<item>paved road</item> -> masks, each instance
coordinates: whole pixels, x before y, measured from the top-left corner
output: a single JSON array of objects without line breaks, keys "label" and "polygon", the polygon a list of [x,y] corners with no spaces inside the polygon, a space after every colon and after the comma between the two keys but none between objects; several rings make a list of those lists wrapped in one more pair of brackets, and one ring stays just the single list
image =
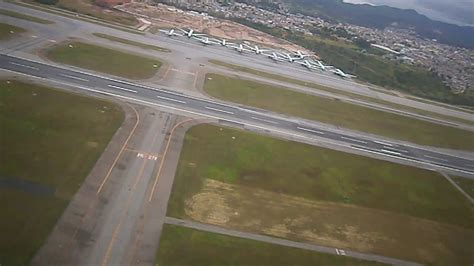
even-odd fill
[{"label": "paved road", "polygon": [[405,160],[432,166],[441,169],[446,169],[458,171],[462,173],[474,175],[474,160],[459,157],[418,147],[391,142],[384,140],[379,140],[361,135],[355,136],[325,128],[316,123],[304,122],[295,118],[288,118],[270,114],[245,107],[214,101],[161,89],[148,87],[142,85],[95,75],[84,72],[32,61],[6,55],[0,55],[0,68],[33,76],[75,85],[83,89],[131,100],[158,105],[177,110],[258,128],[276,131],[287,132],[291,135],[316,137],[342,143],[355,150],[387,157]]},{"label": "paved road", "polygon": [[165,217],[165,223],[168,224],[176,225],[199,230],[231,236],[259,241],[284,246],[291,247],[313,251],[356,258],[360,259],[380,262],[395,265],[422,265],[413,262],[395,259],[387,257],[351,251],[334,248],[307,243],[292,241],[268,236],[234,230],[187,220],[178,219],[170,217]]},{"label": "paved road", "polygon": [[[284,63],[277,64],[270,60],[248,54],[241,55],[232,50],[217,46],[204,46],[197,42],[193,42],[180,38],[170,38],[161,34],[157,35],[146,33],[142,35],[137,35],[88,22],[77,20],[0,1],[0,7],[11,10],[44,18],[56,22],[51,25],[41,25],[27,21],[6,17],[1,18],[10,21],[14,21],[14,24],[29,29],[44,38],[46,42],[52,39],[60,41],[68,37],[91,39],[102,44],[104,40],[92,36],[91,33],[98,32],[114,35],[123,38],[153,44],[172,49],[174,52],[167,54],[143,50],[139,52],[145,52],[151,56],[157,56],[175,64],[185,64],[196,63],[207,64],[207,59],[212,58],[254,68],[273,73],[292,77],[310,82],[331,86],[345,91],[349,91],[404,105],[464,119],[474,121],[472,114],[437,105],[430,104],[371,90],[365,85],[360,84],[321,72],[309,72],[300,66]],[[39,42],[33,46],[38,47],[45,43]],[[184,60],[191,57],[192,61]],[[17,50],[13,44],[12,50]]]}]

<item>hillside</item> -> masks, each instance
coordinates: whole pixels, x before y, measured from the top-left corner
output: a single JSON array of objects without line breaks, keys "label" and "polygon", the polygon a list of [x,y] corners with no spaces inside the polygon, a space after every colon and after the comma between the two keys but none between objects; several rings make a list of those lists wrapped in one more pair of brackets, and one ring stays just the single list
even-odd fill
[{"label": "hillside", "polygon": [[340,21],[362,26],[382,29],[389,26],[407,29],[412,29],[422,37],[430,39],[435,39],[442,43],[472,49],[474,49],[474,27],[460,26],[431,20],[425,16],[419,14],[413,10],[407,10],[383,6],[373,6],[365,4],[351,4],[342,2],[342,0],[281,0],[289,5],[292,10],[306,15],[322,17],[330,21]]}]

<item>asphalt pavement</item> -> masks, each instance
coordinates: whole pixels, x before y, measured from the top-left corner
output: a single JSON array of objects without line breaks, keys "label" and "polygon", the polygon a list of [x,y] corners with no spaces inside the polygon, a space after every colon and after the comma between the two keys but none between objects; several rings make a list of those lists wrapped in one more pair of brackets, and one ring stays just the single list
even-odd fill
[{"label": "asphalt pavement", "polygon": [[153,104],[176,110],[247,126],[274,131],[286,132],[287,134],[312,136],[342,143],[355,150],[379,155],[386,157],[395,158],[429,165],[439,169],[445,169],[457,171],[461,173],[474,175],[474,160],[451,155],[414,146],[401,144],[371,137],[367,137],[360,135],[355,136],[335,131],[307,121],[303,122],[297,118],[289,118],[246,107],[187,95],[163,89],[150,87],[121,80],[104,77],[82,71],[65,68],[6,55],[0,55],[0,68],[32,76],[65,83],[72,84],[87,91],[105,94],[139,102]]}]

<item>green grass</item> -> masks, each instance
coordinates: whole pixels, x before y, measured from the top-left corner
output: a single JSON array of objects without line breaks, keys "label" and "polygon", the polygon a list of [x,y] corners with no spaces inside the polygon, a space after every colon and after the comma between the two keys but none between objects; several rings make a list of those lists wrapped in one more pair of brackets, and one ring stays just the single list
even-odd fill
[{"label": "green grass", "polygon": [[138,47],[145,49],[156,50],[154,51],[165,52],[172,52],[169,49],[153,45],[146,44],[126,39],[121,38],[106,34],[100,33],[93,33],[94,36],[112,41],[121,43]]},{"label": "green grass", "polygon": [[465,178],[463,177],[451,176],[452,180],[458,184],[471,198],[474,198],[474,180],[472,179]]},{"label": "green grass", "polygon": [[220,130],[217,126],[199,125],[189,130],[186,136],[168,209],[171,216],[183,217],[184,200],[200,190],[204,177],[240,185],[317,200],[350,204],[394,212],[474,229],[474,210],[469,202],[446,180],[439,174],[430,171],[336,151],[304,144],[280,140],[256,134],[224,128]]},{"label": "green grass", "polygon": [[0,40],[4,40],[12,37],[16,35],[21,33],[26,32],[26,30],[22,28],[18,27],[8,24],[4,23],[0,23]]},{"label": "green grass", "polygon": [[94,0],[59,0],[58,3],[52,6],[46,5],[42,5],[37,2],[33,0],[21,0],[23,1],[32,4],[41,6],[47,8],[53,7],[76,13],[106,21],[120,24],[128,26],[133,26],[137,24],[137,20],[134,16],[120,11],[114,10],[108,12],[98,6],[94,4]]},{"label": "green grass", "polygon": [[[350,98],[378,104],[396,109],[397,110],[403,110],[426,116],[444,119],[450,121],[456,121],[474,126],[474,121],[467,120],[460,118],[445,115],[415,108],[390,102],[377,98],[362,95],[317,84],[301,80],[270,73],[250,68],[232,64],[217,60],[211,60],[208,61],[213,64],[221,66],[234,70],[244,72],[258,76],[294,84],[328,92],[337,95],[345,96]],[[389,94],[392,92],[386,90],[376,89],[379,92]],[[454,108],[459,109],[454,106],[450,107],[445,104],[443,107],[448,108]],[[467,112],[470,110],[462,109],[461,111]]]},{"label": "green grass", "polygon": [[290,41],[316,53],[320,57],[328,64],[337,66],[347,72],[357,75],[359,80],[387,88],[403,91],[416,96],[447,103],[464,106],[474,106],[474,92],[467,90],[462,94],[456,94],[452,93],[449,87],[443,84],[443,80],[434,73],[423,68],[406,64],[402,64],[384,58],[380,56],[367,53],[361,48],[330,36],[325,36],[316,34],[312,36],[278,28],[271,28],[265,25],[249,21],[245,19],[237,19],[237,22],[286,40]]},{"label": "green grass", "polygon": [[419,144],[446,148],[474,150],[474,133],[452,127],[432,123],[387,112],[381,111],[336,100],[301,93],[282,88],[246,80],[223,76],[216,74],[207,74],[203,90],[211,96],[223,100],[260,108],[322,122],[342,127],[408,141]]},{"label": "green grass", "polygon": [[244,265],[322,265],[382,265],[384,264],[359,260],[351,258],[321,253],[287,247],[251,240],[223,235],[190,229],[172,225],[165,224],[161,236],[159,249],[157,253],[156,265],[176,266],[181,265],[207,266]]},{"label": "green grass", "polygon": [[[110,102],[77,95],[33,84],[16,81],[7,82],[2,79],[0,93],[0,147],[0,200],[2,237],[0,239],[0,264],[5,265],[26,265],[45,240],[69,202],[84,180],[124,119],[124,114],[120,107]],[[9,185],[4,182],[13,182],[16,186]],[[49,190],[42,193],[40,189]]]},{"label": "green grass", "polygon": [[104,47],[80,42],[71,42],[61,44],[48,49],[45,52],[47,58],[53,61],[105,73],[130,79],[144,79],[151,78],[157,71],[161,64],[158,60],[135,55]]},{"label": "green grass", "polygon": [[25,20],[31,21],[36,23],[45,24],[53,24],[54,22],[31,16],[8,10],[2,9],[0,9],[0,15],[3,15],[12,17]]},{"label": "green grass", "polygon": [[[471,248],[474,243],[474,209],[471,203],[440,174],[430,171],[304,144],[281,140],[248,132],[210,125],[199,125],[190,129],[186,134],[168,207],[168,216],[190,219],[234,229],[262,234],[268,234],[297,241],[306,241],[319,244],[438,265],[463,265],[472,261]],[[285,227],[288,231],[271,231],[276,225]]]},{"label": "green grass", "polygon": [[75,12],[57,8],[47,5],[41,5],[35,2],[33,4],[32,0],[25,2],[9,0],[11,4],[12,3],[17,5],[39,10],[50,13],[70,18],[100,25],[130,33],[140,35],[144,35],[144,32],[139,31],[129,26],[102,19],[81,14]]}]

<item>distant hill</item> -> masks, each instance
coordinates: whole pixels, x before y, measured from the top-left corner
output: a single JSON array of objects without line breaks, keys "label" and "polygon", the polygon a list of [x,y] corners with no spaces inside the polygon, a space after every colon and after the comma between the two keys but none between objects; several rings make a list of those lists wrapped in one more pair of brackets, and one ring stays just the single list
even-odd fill
[{"label": "distant hill", "polygon": [[356,25],[381,29],[389,26],[408,29],[412,29],[422,37],[430,39],[436,39],[438,42],[456,46],[474,49],[474,27],[460,26],[432,20],[420,14],[413,10],[407,10],[384,6],[373,6],[365,4],[355,4],[345,3],[340,0],[281,0],[294,10],[303,14],[322,17],[330,21],[341,21]]}]

